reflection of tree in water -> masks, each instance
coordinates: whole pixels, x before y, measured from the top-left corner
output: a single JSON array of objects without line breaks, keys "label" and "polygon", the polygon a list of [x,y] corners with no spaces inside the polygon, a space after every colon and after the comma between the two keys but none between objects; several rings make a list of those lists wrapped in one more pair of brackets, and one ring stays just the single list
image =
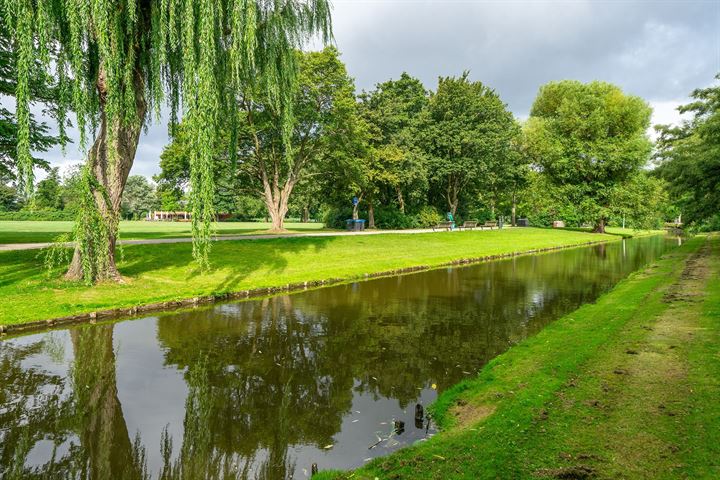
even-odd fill
[{"label": "reflection of tree in water", "polygon": [[[1,432],[0,461],[1,478],[116,479],[146,479],[144,452],[137,438],[134,443],[130,440],[117,393],[113,344],[113,325],[106,325],[70,330],[75,359],[70,374],[71,386],[64,376],[49,374],[40,367],[23,365],[23,361],[41,353],[45,345],[43,339],[24,347],[6,343],[0,349],[0,374],[2,389],[0,396],[0,425],[10,425]],[[51,458],[44,464],[25,468],[26,459],[32,448],[44,439],[53,443]],[[57,454],[61,446],[65,446],[63,455]]]},{"label": "reflection of tree in water", "polygon": [[23,362],[43,352],[44,343],[40,341],[25,345],[15,345],[9,342],[0,343],[0,478],[40,478],[45,468],[33,468],[25,466],[25,459],[34,445],[43,439],[51,441],[56,447],[63,443],[64,435],[56,430],[64,423],[64,419],[71,413],[64,389],[64,377],[46,372],[37,366],[24,366]]},{"label": "reflection of tree in water", "polygon": [[75,405],[75,427],[80,439],[81,447],[73,450],[81,466],[81,478],[91,478],[136,479],[148,477],[144,463],[144,451],[140,445],[139,437],[133,444],[130,439],[119,399],[117,390],[115,352],[113,348],[113,325],[102,325],[92,327],[75,329],[70,332],[75,355],[75,359],[71,374],[74,387]]},{"label": "reflection of tree in water", "polygon": [[[287,296],[228,306],[234,310],[224,318],[209,312],[174,315],[159,319],[159,339],[166,348],[166,363],[188,368],[186,379],[192,392],[197,392],[198,405],[206,408],[204,428],[209,436],[194,438],[186,432],[183,439],[183,450],[198,448],[214,452],[209,458],[228,457],[233,464],[254,463],[246,469],[261,478],[284,478],[295,470],[287,451],[291,445],[308,444],[320,447],[332,442],[332,437],[339,429],[343,414],[351,408],[353,376],[342,364],[334,364],[331,357],[325,354],[326,339],[315,330],[319,325],[302,321],[302,316],[292,310],[291,300]],[[200,415],[187,413],[185,424]],[[208,441],[201,446],[191,447],[186,445]],[[201,368],[206,371],[202,375],[195,373]]]}]

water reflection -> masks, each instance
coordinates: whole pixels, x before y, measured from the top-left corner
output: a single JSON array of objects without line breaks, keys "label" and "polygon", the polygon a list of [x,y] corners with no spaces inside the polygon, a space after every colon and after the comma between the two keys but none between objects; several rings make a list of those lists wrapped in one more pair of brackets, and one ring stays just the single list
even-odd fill
[{"label": "water reflection", "polygon": [[[254,478],[269,479],[304,478],[315,461],[323,468],[351,468],[370,458],[426,437],[425,424],[414,425],[415,403],[429,404],[437,393],[478,370],[493,357],[561,315],[590,300],[675,242],[657,237],[457,268],[388,278],[247,302],[231,303],[202,310],[166,313],[161,316],[108,325],[88,326],[6,340],[0,343],[0,478]],[[404,433],[392,433],[394,420],[405,421]]]}]

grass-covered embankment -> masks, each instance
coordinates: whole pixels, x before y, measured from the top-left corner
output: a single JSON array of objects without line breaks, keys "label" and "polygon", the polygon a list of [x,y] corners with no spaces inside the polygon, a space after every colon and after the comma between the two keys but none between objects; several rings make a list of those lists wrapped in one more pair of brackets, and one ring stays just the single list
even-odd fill
[{"label": "grass-covered embankment", "polygon": [[192,258],[190,243],[124,246],[124,257],[118,267],[126,279],[124,284],[107,283],[90,287],[62,281],[59,269],[49,278],[37,251],[0,251],[0,324],[13,324],[72,315],[106,309],[127,307],[258,288],[275,287],[308,281],[360,278],[367,274],[419,266],[436,266],[456,260],[503,255],[603,241],[619,240],[617,236],[578,232],[528,228],[489,231],[445,232],[409,235],[395,234],[331,237],[302,237],[218,242],[213,244],[210,271],[200,271]]},{"label": "grass-covered embankment", "polygon": [[352,473],[323,472],[318,478],[388,479],[603,478],[720,478],[720,355],[720,236],[707,240],[697,237],[640,272],[633,274],[600,299],[551,324],[542,331],[490,362],[476,378],[463,382],[440,396],[434,407],[435,418],[445,430],[431,440],[376,460]]},{"label": "grass-covered embankment", "polygon": [[[74,222],[66,221],[0,221],[0,244],[33,243],[45,243],[54,241],[59,235],[71,232]],[[119,227],[121,240],[134,240],[191,237],[191,224],[187,222],[163,222],[121,221]],[[238,235],[260,233],[265,233],[271,227],[271,223],[261,222],[216,222],[211,226],[217,235]],[[285,223],[286,229],[291,232],[317,232],[323,230],[323,223]]]}]

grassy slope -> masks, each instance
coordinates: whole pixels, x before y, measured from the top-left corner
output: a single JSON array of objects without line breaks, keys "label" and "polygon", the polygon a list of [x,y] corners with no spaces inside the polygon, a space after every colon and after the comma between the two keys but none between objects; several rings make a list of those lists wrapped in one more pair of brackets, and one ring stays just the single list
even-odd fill
[{"label": "grassy slope", "polygon": [[[67,221],[0,221],[0,244],[19,243],[37,243],[53,241],[58,235],[71,231],[73,222]],[[121,238],[125,240],[187,237],[191,236],[191,226],[189,222],[161,222],[121,221],[120,226]],[[216,233],[221,235],[236,234],[262,233],[270,228],[270,223],[258,222],[222,222],[213,224]],[[303,232],[312,231],[319,231],[323,229],[323,223],[286,223],[286,228],[291,231]]]},{"label": "grassy slope", "polygon": [[469,380],[442,394],[434,408],[436,418],[448,430],[434,439],[372,463],[351,474],[325,472],[319,478],[387,479],[520,478],[720,478],[720,357],[716,354],[720,335],[720,238],[715,237],[699,256],[694,255],[703,244],[703,239],[695,238],[649,268],[626,279],[592,305],[586,305],[490,362],[477,378]]},{"label": "grassy slope", "polygon": [[7,324],[50,318],[109,308],[129,306],[253,288],[280,286],[290,283],[335,278],[361,277],[366,273],[379,272],[419,265],[436,265],[458,259],[521,252],[535,249],[579,244],[591,241],[618,240],[617,236],[529,228],[494,231],[448,232],[410,235],[396,234],[313,238],[305,237],[219,242],[213,245],[211,256],[212,270],[200,273],[191,258],[191,244],[142,245],[126,246],[119,268],[127,278],[127,284],[104,284],[91,287],[64,282],[58,279],[59,271],[49,280],[36,251],[0,252],[0,322]]}]

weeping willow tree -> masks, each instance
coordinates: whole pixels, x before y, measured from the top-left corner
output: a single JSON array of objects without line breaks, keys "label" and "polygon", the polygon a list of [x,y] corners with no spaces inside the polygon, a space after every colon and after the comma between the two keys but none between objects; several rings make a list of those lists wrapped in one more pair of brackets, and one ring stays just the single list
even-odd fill
[{"label": "weeping willow tree", "polygon": [[194,258],[206,266],[210,247],[210,224],[213,217],[213,142],[220,120],[235,122],[234,100],[240,92],[259,92],[271,100],[272,108],[280,113],[290,139],[292,114],[291,104],[297,81],[296,50],[317,34],[326,43],[331,35],[329,0],[0,0],[0,15],[11,31],[17,71],[16,112],[18,126],[17,159],[19,175],[24,185],[32,186],[33,174],[30,146],[30,98],[29,85],[31,70],[39,62],[48,76],[53,76],[61,93],[60,123],[68,110],[75,113],[82,149],[90,144],[84,176],[85,197],[75,230],[76,249],[66,277],[89,282],[106,279],[121,280],[114,258],[122,193],[135,156],[140,134],[154,111],[159,119],[161,105],[169,104],[171,130],[181,116],[191,139],[190,194]]}]

